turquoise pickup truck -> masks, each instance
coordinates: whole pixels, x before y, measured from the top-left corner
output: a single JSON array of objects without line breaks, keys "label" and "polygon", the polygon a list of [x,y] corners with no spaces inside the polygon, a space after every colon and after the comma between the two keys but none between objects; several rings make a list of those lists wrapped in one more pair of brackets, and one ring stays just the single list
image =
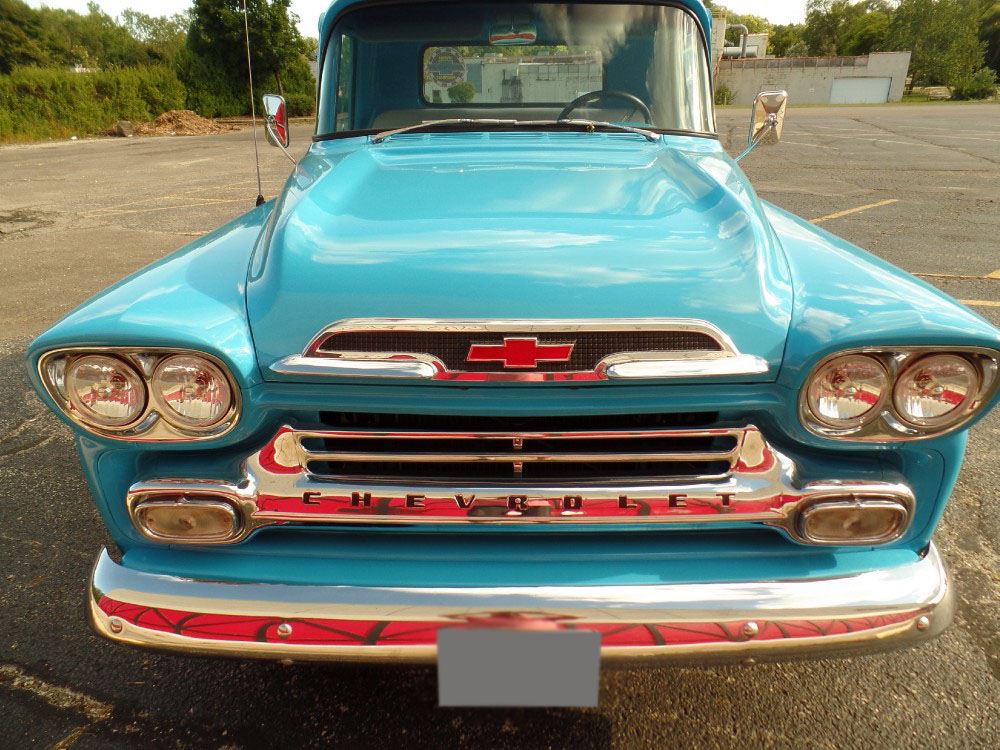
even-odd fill
[{"label": "turquoise pickup truck", "polygon": [[[968,430],[996,400],[1000,332],[940,291],[758,197],[717,136],[713,106],[709,15],[699,2],[491,2],[336,0],[320,22],[317,130],[277,197],[100,294],[40,335],[28,351],[28,368],[42,400],[74,430],[84,472],[115,546],[100,552],[87,591],[90,623],[111,641],[179,652],[288,660],[434,661],[443,630],[597,633],[604,661],[692,664],[850,654],[915,644],[942,631],[952,618],[954,591],[931,537],[960,470]],[[748,149],[781,136],[786,95],[761,92],[749,126]],[[287,147],[288,129],[282,98],[268,96],[266,128],[272,143]]]}]

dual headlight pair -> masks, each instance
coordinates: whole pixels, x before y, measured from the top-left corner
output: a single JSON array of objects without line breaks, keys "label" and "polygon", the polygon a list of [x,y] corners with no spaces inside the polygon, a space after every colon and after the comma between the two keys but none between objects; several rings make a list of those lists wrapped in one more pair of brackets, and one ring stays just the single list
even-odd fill
[{"label": "dual headlight pair", "polygon": [[236,423],[239,390],[221,363],[201,353],[169,349],[115,349],[106,351],[82,350],[63,350],[46,354],[39,362],[39,373],[49,393],[72,419],[95,432],[137,440],[194,439],[217,436]]},{"label": "dual headlight pair", "polygon": [[983,403],[984,396],[995,387],[997,363],[995,357],[980,351],[942,352],[931,353],[918,350],[870,351],[843,353],[824,360],[813,370],[803,388],[801,399],[806,425],[819,434],[830,437],[921,437],[945,432],[967,421]]}]

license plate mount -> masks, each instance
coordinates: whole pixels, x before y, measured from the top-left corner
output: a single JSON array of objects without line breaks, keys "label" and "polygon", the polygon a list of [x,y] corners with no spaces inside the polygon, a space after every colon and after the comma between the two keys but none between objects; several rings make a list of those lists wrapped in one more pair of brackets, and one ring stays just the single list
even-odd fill
[{"label": "license plate mount", "polygon": [[448,628],[437,631],[439,706],[546,707],[596,707],[598,703],[600,648],[600,632],[580,630],[538,631],[507,629]]}]

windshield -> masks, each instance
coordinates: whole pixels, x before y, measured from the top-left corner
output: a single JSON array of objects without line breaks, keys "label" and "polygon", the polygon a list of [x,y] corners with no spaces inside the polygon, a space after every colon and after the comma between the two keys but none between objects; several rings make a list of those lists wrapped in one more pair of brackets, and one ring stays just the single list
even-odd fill
[{"label": "windshield", "polygon": [[540,3],[536,4],[431,2],[362,6],[343,15],[329,35],[323,63],[317,133],[323,135],[390,130],[434,120],[459,118],[549,121],[560,119],[587,119],[649,127],[657,130],[714,133],[713,113],[706,53],[699,25],[692,15],[678,7],[653,5]]}]

